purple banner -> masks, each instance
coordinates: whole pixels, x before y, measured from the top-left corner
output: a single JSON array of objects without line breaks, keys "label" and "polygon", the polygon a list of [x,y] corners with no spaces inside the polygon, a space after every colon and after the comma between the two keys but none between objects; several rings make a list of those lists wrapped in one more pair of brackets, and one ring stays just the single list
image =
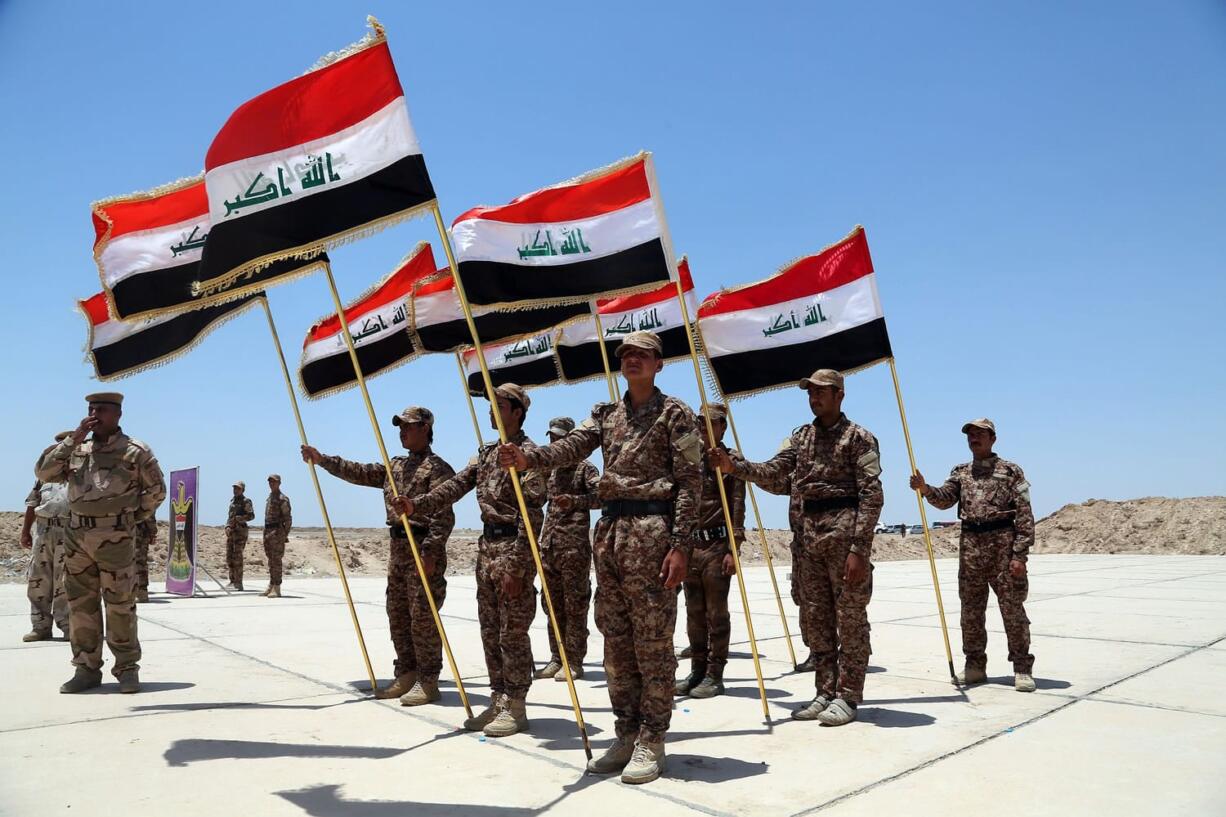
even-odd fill
[{"label": "purple banner", "polygon": [[169,485],[171,517],[170,524],[170,541],[167,562],[166,592],[190,597],[194,594],[196,569],[197,533],[198,468],[171,471]]}]

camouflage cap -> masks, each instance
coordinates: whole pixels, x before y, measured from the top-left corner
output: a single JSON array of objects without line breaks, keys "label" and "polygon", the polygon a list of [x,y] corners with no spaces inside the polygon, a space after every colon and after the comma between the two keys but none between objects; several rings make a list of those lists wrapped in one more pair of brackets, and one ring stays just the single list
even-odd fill
[{"label": "camouflage cap", "polygon": [[996,431],[994,423],[990,419],[984,418],[978,418],[965,423],[962,427],[961,431],[965,434],[972,428],[978,428],[986,430],[995,435]]},{"label": "camouflage cap", "polygon": [[[708,403],[706,409],[706,413],[712,421],[720,420],[726,422],[727,416],[727,408],[725,404],[721,403]],[[699,417],[704,416],[701,411]]]},{"label": "camouflage cap", "polygon": [[107,403],[121,406],[124,398],[123,394],[116,392],[99,392],[86,395],[85,399],[87,403]]},{"label": "camouflage cap", "polygon": [[550,420],[548,428],[549,433],[551,433],[563,436],[574,430],[576,426],[574,419],[567,417],[557,417]]},{"label": "camouflage cap", "polygon": [[392,418],[392,424],[397,427],[406,423],[422,423],[432,428],[434,421],[434,417],[431,411],[423,407],[413,406],[408,406],[400,414],[396,415]]},{"label": "camouflage cap", "polygon": [[246,486],[244,482],[240,480],[233,483],[232,487],[236,487],[240,489],[240,491],[244,491]]},{"label": "camouflage cap", "polygon": [[72,431],[61,431],[54,436],[54,441],[59,442],[68,437],[72,436],[75,433]]},{"label": "camouflage cap", "polygon": [[280,475],[275,473],[269,475],[268,478],[269,481],[274,481],[278,483],[282,482]]},{"label": "camouflage cap", "polygon": [[800,380],[798,384],[799,388],[806,391],[810,386],[823,387],[829,386],[840,389],[844,389],[844,379],[841,373],[835,370],[829,369],[817,369],[810,377]]},{"label": "camouflage cap", "polygon": [[654,352],[658,357],[662,357],[662,341],[656,333],[649,331],[635,331],[626,336],[617,350],[616,355],[620,358],[630,347]]},{"label": "camouflage cap", "polygon": [[530,405],[530,399],[525,389],[520,385],[513,383],[506,383],[495,388],[495,393],[499,396],[519,402],[526,411]]}]

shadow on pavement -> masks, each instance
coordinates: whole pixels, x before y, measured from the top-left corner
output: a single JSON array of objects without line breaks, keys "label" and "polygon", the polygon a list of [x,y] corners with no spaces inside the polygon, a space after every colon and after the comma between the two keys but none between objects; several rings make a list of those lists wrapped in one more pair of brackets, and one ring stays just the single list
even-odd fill
[{"label": "shadow on pavement", "polygon": [[[1067,689],[1071,686],[1070,682],[1064,680],[1035,677],[1034,679],[1037,690],[1044,690],[1053,689],[1058,690]],[[989,677],[986,684],[995,684],[1010,687],[1014,687],[1015,678],[1011,675],[1005,676]],[[983,686],[981,683],[974,686]]]},{"label": "shadow on pavement", "polygon": [[340,785],[323,785],[297,790],[274,792],[279,796],[296,806],[312,817],[400,817],[417,814],[427,817],[532,817],[549,811],[570,795],[600,782],[602,778],[584,774],[574,783],[564,786],[562,792],[551,801],[538,807],[520,807],[411,801],[355,800],[343,799]]},{"label": "shadow on pavement", "polygon": [[682,754],[668,754],[666,758],[665,778],[690,782],[716,783],[743,779],[766,773],[770,767],[764,762],[750,762],[735,758]]},{"label": "shadow on pavement", "polygon": [[[539,718],[531,717],[527,734],[540,742],[540,747],[549,750],[581,750],[583,745],[574,719],[552,718]],[[589,740],[595,736],[601,734],[603,730],[584,719]]]},{"label": "shadow on pavement", "polygon": [[[180,690],[193,688],[197,684],[189,682],[150,682],[142,681],[141,684],[140,694],[146,694]],[[119,686],[117,682],[114,683],[104,683],[100,687],[96,688],[96,692],[103,693],[118,693]]]},{"label": "shadow on pavement", "polygon": [[273,710],[301,710],[316,711],[360,702],[359,700],[347,699],[347,700],[324,704],[289,704],[245,702],[211,702],[168,704],[156,704],[131,707],[132,712],[162,712],[189,711],[266,709]]},{"label": "shadow on pavement", "polygon": [[223,759],[237,759],[242,760],[296,757],[303,758],[332,758],[387,759],[409,751],[403,748],[280,743],[255,741],[197,739],[183,739],[174,742],[164,753],[164,758],[170,767],[183,767],[195,762]]},{"label": "shadow on pavement", "polygon": [[883,728],[907,728],[931,725],[935,723],[936,718],[928,714],[888,709],[864,704],[859,708],[857,720]]}]

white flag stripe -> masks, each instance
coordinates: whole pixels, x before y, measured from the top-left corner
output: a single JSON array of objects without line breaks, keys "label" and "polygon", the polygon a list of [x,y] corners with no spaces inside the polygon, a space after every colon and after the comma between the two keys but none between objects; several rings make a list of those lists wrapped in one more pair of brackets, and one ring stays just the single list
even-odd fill
[{"label": "white flag stripe", "polygon": [[99,348],[110,345],[130,336],[173,319],[174,315],[165,315],[155,317],[128,321],[111,318],[100,324],[93,325],[93,341],[92,348]]},{"label": "white flag stripe", "polygon": [[182,249],[176,254],[172,247],[197,242],[209,232],[209,222],[207,217],[196,217],[177,224],[124,234],[108,241],[99,257],[99,261],[104,283],[108,288],[136,274],[148,271],[157,271],[200,261],[203,246]]},{"label": "white flag stripe", "polygon": [[[516,366],[551,357],[553,353],[553,338],[550,332],[503,344],[482,345],[487,367],[493,370]],[[470,375],[481,372],[476,359],[475,349],[464,354],[464,358],[466,373]]]},{"label": "white flag stripe", "polygon": [[[377,342],[398,332],[408,332],[407,303],[403,298],[389,303],[367,313],[349,319],[350,329],[356,349]],[[348,353],[342,333],[338,331],[332,336],[309,343],[304,347],[301,365],[305,365],[321,358]]]},{"label": "white flag stripe", "polygon": [[[631,331],[647,330],[659,332],[684,326],[684,322],[679,302],[674,297],[635,309],[612,313],[600,313],[600,319],[606,341],[612,342],[620,339]],[[558,335],[557,345],[575,346],[596,341],[597,336],[594,318],[589,317],[580,322],[564,327]],[[691,316],[697,312],[697,300],[691,289],[685,295]]]}]

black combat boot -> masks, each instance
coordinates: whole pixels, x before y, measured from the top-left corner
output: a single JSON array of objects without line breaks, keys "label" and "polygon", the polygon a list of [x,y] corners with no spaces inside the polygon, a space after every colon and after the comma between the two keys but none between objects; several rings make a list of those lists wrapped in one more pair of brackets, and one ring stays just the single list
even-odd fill
[{"label": "black combat boot", "polygon": [[674,691],[675,695],[680,696],[689,695],[691,691],[701,683],[705,676],[707,671],[707,664],[706,660],[691,659],[691,673],[686,677],[676,681]]},{"label": "black combat boot", "polygon": [[726,691],[722,679],[724,667],[720,665],[713,665],[708,668],[703,680],[689,692],[692,697],[700,699],[710,698],[721,695]]}]

